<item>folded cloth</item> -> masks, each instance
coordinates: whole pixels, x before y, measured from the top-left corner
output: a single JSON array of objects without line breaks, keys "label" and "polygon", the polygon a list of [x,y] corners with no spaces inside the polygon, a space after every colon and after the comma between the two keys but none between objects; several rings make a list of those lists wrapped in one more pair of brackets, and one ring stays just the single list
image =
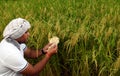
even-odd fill
[{"label": "folded cloth", "polygon": [[31,27],[30,23],[26,20],[21,18],[17,18],[15,19],[14,19],[11,21],[10,22],[5,28],[3,32],[3,37],[5,38],[9,38],[9,37],[13,39],[16,39],[20,37]]}]

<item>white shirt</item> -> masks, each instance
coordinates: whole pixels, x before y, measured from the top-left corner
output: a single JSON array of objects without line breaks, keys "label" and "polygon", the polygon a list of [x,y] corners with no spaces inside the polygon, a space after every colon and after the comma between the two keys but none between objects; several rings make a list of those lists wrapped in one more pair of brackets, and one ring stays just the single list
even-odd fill
[{"label": "white shirt", "polygon": [[[27,66],[27,61],[25,60],[23,54],[24,56],[24,50],[26,46],[25,44],[18,44],[14,39],[13,43],[10,42],[4,39],[3,39],[0,44],[0,76],[22,76],[22,74],[20,74],[20,71],[24,70]],[[17,47],[16,45],[17,43]]]}]

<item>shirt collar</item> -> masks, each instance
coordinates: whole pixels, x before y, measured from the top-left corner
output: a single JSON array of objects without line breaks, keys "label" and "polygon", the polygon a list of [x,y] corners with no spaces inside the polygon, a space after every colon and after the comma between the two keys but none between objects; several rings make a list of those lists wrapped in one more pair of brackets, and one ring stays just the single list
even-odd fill
[{"label": "shirt collar", "polygon": [[13,44],[14,45],[20,50],[20,44],[15,40],[11,38],[6,38],[6,41]]}]

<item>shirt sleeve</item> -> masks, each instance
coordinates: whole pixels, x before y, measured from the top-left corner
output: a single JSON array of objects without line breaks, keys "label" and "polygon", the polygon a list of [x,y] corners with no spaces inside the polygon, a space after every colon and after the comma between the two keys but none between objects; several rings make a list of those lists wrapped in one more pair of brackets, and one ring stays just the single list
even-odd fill
[{"label": "shirt sleeve", "polygon": [[22,43],[24,44],[21,44],[20,46],[23,51],[24,53],[27,47],[26,44]]},{"label": "shirt sleeve", "polygon": [[23,71],[27,66],[29,64],[27,62],[22,55],[18,53],[19,54],[10,54],[6,57],[4,61],[4,65],[8,68],[9,68],[14,71],[17,72]]}]

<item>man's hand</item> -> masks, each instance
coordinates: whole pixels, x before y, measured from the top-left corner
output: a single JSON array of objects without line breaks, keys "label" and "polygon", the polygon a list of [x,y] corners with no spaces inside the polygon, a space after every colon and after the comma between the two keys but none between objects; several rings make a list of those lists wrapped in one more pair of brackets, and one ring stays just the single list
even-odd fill
[{"label": "man's hand", "polygon": [[49,48],[52,44],[48,43],[43,49],[43,52],[46,53],[47,53],[47,52]]},{"label": "man's hand", "polygon": [[48,43],[43,49],[43,50],[50,58],[53,54],[57,53],[57,49],[58,49],[57,45],[55,45],[51,47],[52,43]]},{"label": "man's hand", "polygon": [[55,54],[57,53],[58,47],[57,45],[52,46],[54,47],[49,48],[46,54],[46,56],[50,57]]}]

